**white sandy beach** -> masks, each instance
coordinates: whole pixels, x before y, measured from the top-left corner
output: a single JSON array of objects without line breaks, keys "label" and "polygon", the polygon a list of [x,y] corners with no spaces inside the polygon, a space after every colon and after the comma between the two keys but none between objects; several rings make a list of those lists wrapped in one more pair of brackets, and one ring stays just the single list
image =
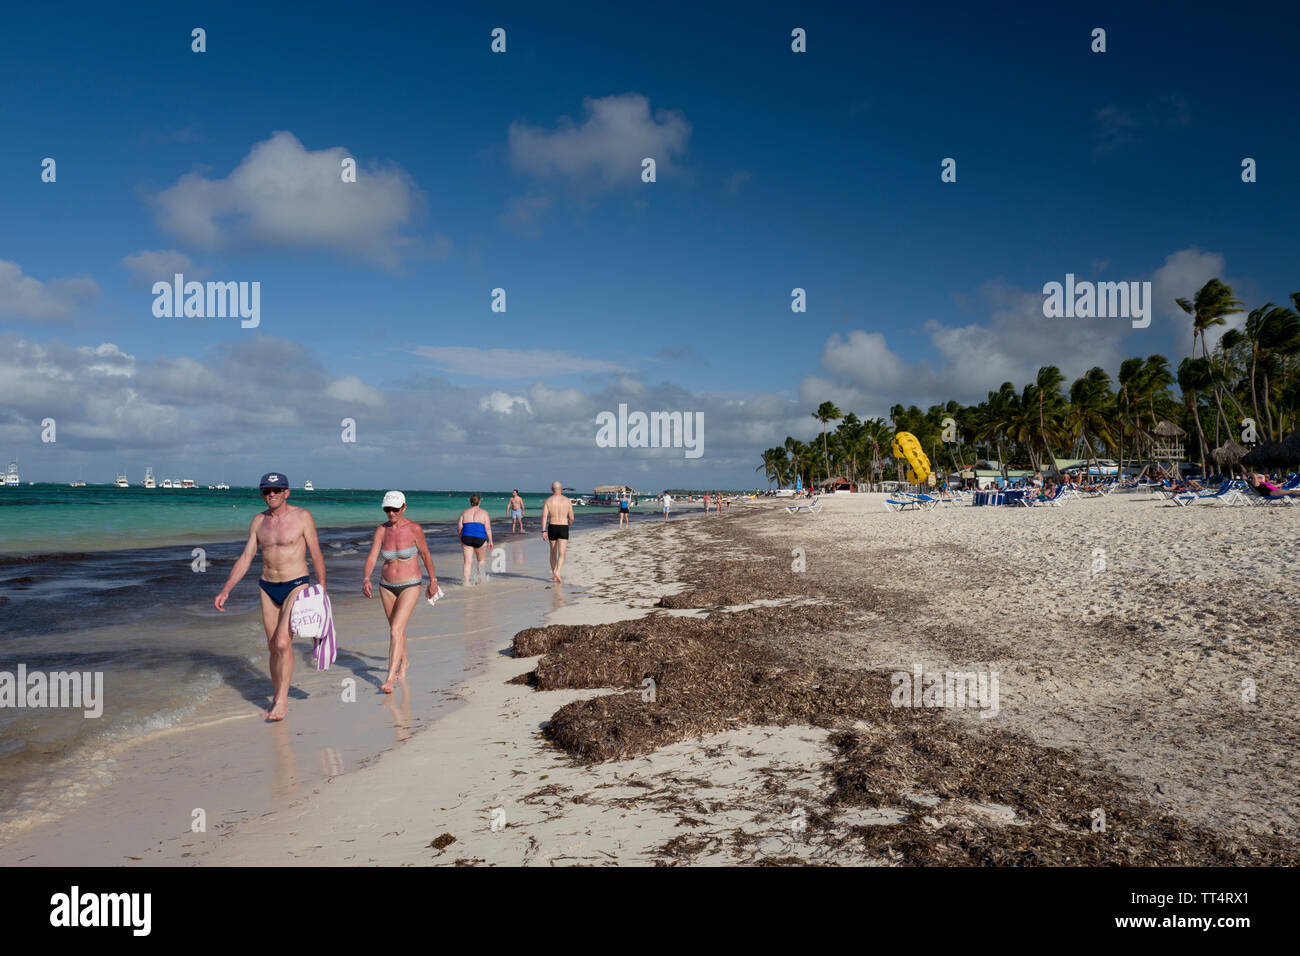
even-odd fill
[{"label": "white sandy beach", "polygon": [[[763,502],[736,508],[749,541],[735,557],[789,563],[792,549],[805,548],[810,580],[821,562],[889,591],[904,609],[841,634],[825,656],[881,670],[986,665],[1002,672],[1000,726],[1114,767],[1158,807],[1207,826],[1242,825],[1258,833],[1295,834],[1297,825],[1296,666],[1293,557],[1300,542],[1300,509],[1172,508],[1142,496],[1119,494],[1051,509],[959,508],[916,514],[886,514],[875,495],[833,496],[819,515],[789,516]],[[823,820],[816,840],[803,839],[792,819],[825,795],[830,749],[825,728],[753,725],[676,743],[633,759],[580,767],[544,739],[539,728],[566,702],[600,695],[602,690],[539,691],[507,680],[532,670],[537,659],[514,660],[504,652],[511,634],[496,635],[502,653],[456,689],[461,706],[365,768],[308,786],[285,808],[143,849],[141,864],[604,865],[661,863],[672,840],[691,842],[697,863],[761,862],[765,859],[871,863],[838,839],[857,827],[896,822],[919,807],[934,827],[1020,823],[1013,807],[912,793],[910,807],[848,808]],[[575,539],[564,590],[587,589],[574,600],[557,599],[549,623],[595,623],[642,615],[664,594],[673,592],[683,546],[712,538],[711,518],[674,522],[664,538],[673,548],[647,546],[654,527],[602,531]],[[1242,700],[1245,679],[1255,681],[1256,699]],[[973,713],[957,711],[949,719],[982,723]]]}]

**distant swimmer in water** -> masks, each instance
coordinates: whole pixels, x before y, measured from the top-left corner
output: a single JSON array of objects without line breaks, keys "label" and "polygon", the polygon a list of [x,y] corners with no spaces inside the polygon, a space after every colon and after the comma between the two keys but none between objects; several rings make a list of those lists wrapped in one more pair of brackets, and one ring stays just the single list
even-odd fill
[{"label": "distant swimmer in water", "polygon": [[549,542],[550,552],[550,564],[554,583],[562,583],[561,573],[565,559],[570,528],[575,518],[571,500],[562,494],[562,483],[557,481],[552,483],[552,494],[543,505],[542,528],[542,535]]},{"label": "distant swimmer in water", "polygon": [[508,503],[509,514],[512,521],[511,533],[523,533],[523,520],[525,508],[525,504],[517,489],[514,489],[513,494]]},{"label": "distant swimmer in water", "polygon": [[470,506],[461,513],[458,522],[458,532],[464,556],[463,579],[464,584],[470,585],[472,561],[477,557],[478,579],[481,584],[485,578],[485,564],[488,553],[493,546],[492,533],[489,513],[480,506],[481,496],[476,493],[470,496]]},{"label": "distant swimmer in water", "polygon": [[259,584],[262,616],[269,654],[269,665],[273,686],[273,705],[265,714],[268,721],[279,721],[285,718],[293,665],[290,620],[294,602],[301,591],[310,585],[306,556],[309,551],[318,584],[325,589],[326,572],[312,515],[306,509],[289,505],[289,484],[283,474],[273,472],[262,476],[258,486],[268,508],[252,518],[247,543],[219,594],[214,598],[214,607],[221,613],[232,590],[247,572],[260,546],[262,554],[262,566]]},{"label": "distant swimmer in water", "polygon": [[390,625],[389,665],[387,678],[380,688],[384,693],[392,693],[394,682],[405,678],[408,666],[406,627],[419,599],[419,585],[423,582],[418,561],[423,560],[431,577],[425,594],[432,600],[438,591],[434,564],[428,549],[424,532],[420,525],[406,518],[406,499],[401,491],[391,491],[385,494],[381,506],[388,520],[376,529],[364,568],[362,591],[367,599],[373,596],[371,577],[378,558],[382,558],[381,583],[383,608]]},{"label": "distant swimmer in water", "polygon": [[625,488],[620,494],[619,505],[620,527],[628,527],[630,510],[630,498],[628,493]]}]

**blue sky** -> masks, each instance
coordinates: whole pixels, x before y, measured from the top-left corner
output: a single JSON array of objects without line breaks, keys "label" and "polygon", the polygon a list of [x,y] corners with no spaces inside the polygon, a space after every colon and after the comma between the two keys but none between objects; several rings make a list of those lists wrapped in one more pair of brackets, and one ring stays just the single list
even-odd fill
[{"label": "blue sky", "polygon": [[[11,10],[0,50],[0,451],[36,480],[181,472],[204,481],[275,467],[325,486],[543,487],[554,474],[576,487],[623,479],[643,488],[754,484],[758,452],[790,435],[812,435],[811,409],[827,397],[864,418],[897,402],[971,401],[1050,362],[1072,375],[1140,353],[1186,354],[1191,337],[1171,300],[1220,275],[1251,308],[1299,289],[1295,48],[1269,6],[1135,10],[1126,5],[836,9],[832,6],[566,5],[562,13],[506,4],[485,12],[393,7],[133,4],[129,12],[76,3],[63,11]],[[1122,320],[1045,320],[1040,288],[1069,272],[1094,280],[1152,280],[1157,320],[1143,331]],[[261,326],[250,330],[229,319],[155,318],[149,285],[179,264],[190,279],[261,282]],[[705,412],[706,454],[595,447],[595,413],[618,406]],[[340,156],[356,157],[358,183],[336,182]],[[641,156],[656,156],[658,182],[640,182]],[[340,442],[341,418],[357,419],[358,442]],[[60,440],[42,445],[39,422],[57,420]],[[808,313],[790,312],[792,288],[807,289]],[[1107,29],[1107,53],[1090,53],[1092,28]],[[942,158],[957,159],[957,183],[940,183]],[[807,30],[808,53],[790,52],[792,28]],[[506,29],[507,53],[489,52],[493,27]],[[206,29],[207,53],[191,53],[191,28]],[[506,289],[507,313],[489,311],[492,288]],[[1258,183],[1240,181],[1245,156],[1258,161]],[[41,183],[40,161],[57,160],[57,183]]]}]

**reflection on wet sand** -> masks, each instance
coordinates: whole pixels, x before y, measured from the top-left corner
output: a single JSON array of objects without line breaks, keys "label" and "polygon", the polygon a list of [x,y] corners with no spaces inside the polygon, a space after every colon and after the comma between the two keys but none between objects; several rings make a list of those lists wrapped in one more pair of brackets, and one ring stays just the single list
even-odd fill
[{"label": "reflection on wet sand", "polygon": [[393,724],[395,739],[401,741],[408,739],[412,735],[411,722],[411,692],[406,679],[400,679],[395,687],[393,695],[387,695],[383,701],[383,705],[390,713]]},{"label": "reflection on wet sand", "polygon": [[296,758],[293,749],[289,725],[282,721],[268,726],[267,731],[272,763],[271,794],[274,799],[283,799],[291,796],[298,791],[300,782]]},{"label": "reflection on wet sand", "polygon": [[345,770],[343,758],[339,751],[330,746],[319,751],[319,768],[321,776],[327,779],[343,774]]}]

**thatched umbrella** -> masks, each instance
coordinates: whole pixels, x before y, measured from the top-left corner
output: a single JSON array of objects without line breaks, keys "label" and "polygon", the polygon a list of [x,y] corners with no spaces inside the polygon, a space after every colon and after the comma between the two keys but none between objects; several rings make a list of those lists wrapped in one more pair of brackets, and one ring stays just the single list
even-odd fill
[{"label": "thatched umbrella", "polygon": [[1152,430],[1152,434],[1161,437],[1170,438],[1168,437],[1178,438],[1185,437],[1187,433],[1179,425],[1167,420],[1161,420]]},{"label": "thatched umbrella", "polygon": [[1230,439],[1222,445],[1211,452],[1211,456],[1220,468],[1234,466],[1240,464],[1243,458],[1247,453],[1247,449]]},{"label": "thatched umbrella", "polygon": [[1300,428],[1279,441],[1263,443],[1242,458],[1242,464],[1252,467],[1270,469],[1300,465]]}]

